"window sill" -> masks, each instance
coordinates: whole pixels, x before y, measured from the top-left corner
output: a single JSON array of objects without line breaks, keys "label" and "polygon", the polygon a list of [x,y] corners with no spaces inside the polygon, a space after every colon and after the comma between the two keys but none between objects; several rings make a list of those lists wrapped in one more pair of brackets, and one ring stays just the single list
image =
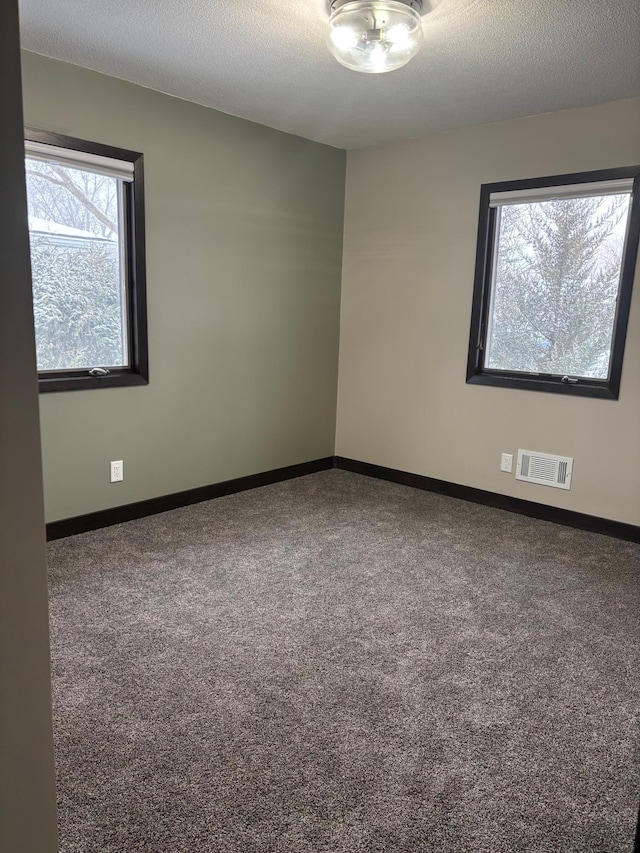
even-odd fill
[{"label": "window sill", "polygon": [[617,400],[619,396],[619,389],[603,383],[593,384],[586,380],[581,380],[575,384],[564,383],[559,379],[555,380],[493,374],[473,374],[467,377],[467,384],[482,385],[568,395],[613,400]]},{"label": "window sill", "polygon": [[139,386],[148,384],[148,378],[138,373],[115,373],[103,377],[81,376],[70,376],[64,377],[58,376],[47,378],[40,376],[38,380],[39,389],[40,393],[53,392],[63,392],[81,390],[88,390],[119,387]]}]

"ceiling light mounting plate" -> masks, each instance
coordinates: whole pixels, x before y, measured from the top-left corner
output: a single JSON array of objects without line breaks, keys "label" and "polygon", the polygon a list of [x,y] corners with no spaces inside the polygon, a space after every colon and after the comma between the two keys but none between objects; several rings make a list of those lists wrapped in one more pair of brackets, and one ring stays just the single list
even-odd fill
[{"label": "ceiling light mounting plate", "polygon": [[[419,14],[423,14],[423,11],[427,11],[424,7],[423,0],[395,0],[393,1],[408,6]],[[327,9],[330,14],[353,0],[328,0],[327,5]]]}]

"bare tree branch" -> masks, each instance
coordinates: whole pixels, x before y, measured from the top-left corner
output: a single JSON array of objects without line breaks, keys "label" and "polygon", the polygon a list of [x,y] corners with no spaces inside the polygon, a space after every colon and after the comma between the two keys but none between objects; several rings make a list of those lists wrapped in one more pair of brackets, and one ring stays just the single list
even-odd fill
[{"label": "bare tree branch", "polygon": [[58,180],[44,173],[34,170],[26,169],[27,174],[31,174],[44,179],[51,183],[65,188],[99,221],[114,233],[118,234],[118,228],[117,223],[112,220],[92,202],[88,198],[65,173],[62,169],[54,164],[50,163],[48,165],[60,179]]}]

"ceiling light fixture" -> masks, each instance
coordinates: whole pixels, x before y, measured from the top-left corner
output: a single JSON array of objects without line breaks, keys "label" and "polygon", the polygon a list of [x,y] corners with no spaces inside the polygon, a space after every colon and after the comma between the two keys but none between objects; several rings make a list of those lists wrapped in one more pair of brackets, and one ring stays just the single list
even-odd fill
[{"label": "ceiling light fixture", "polygon": [[383,73],[397,69],[407,64],[419,51],[423,43],[423,34],[421,16],[423,0],[329,0],[329,31],[327,42],[330,51],[340,64],[352,70],[368,73]]}]

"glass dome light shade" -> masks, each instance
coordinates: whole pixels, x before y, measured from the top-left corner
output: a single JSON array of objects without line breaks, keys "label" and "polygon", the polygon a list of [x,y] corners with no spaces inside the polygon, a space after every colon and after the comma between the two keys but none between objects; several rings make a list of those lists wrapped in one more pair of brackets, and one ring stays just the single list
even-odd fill
[{"label": "glass dome light shade", "polygon": [[412,4],[398,0],[352,0],[333,9],[330,16],[327,43],[330,51],[340,64],[352,70],[368,73],[384,73],[404,66],[418,53],[423,43],[423,34],[421,17]]}]

